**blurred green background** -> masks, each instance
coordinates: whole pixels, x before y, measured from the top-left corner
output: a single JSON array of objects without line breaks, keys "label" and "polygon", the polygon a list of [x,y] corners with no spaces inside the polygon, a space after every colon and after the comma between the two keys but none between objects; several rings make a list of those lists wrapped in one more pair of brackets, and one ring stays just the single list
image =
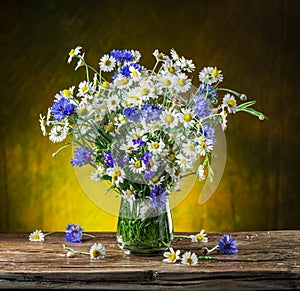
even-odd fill
[{"label": "blurred green background", "polygon": [[194,60],[198,72],[205,66],[217,66],[224,74],[223,86],[244,92],[250,100],[256,100],[256,108],[268,116],[269,120],[261,121],[245,113],[230,116],[226,133],[227,147],[227,162],[222,180],[211,199],[203,205],[198,205],[199,185],[172,211],[175,231],[200,231],[203,227],[207,231],[232,231],[294,229],[300,229],[299,174],[299,61],[300,1],[294,0],[244,0],[206,0],[190,1],[166,0],[162,1],[74,0],[26,0],[20,1],[13,0],[2,3],[0,13],[1,32],[0,83],[1,100],[0,127],[0,231],[63,230],[68,223],[79,223],[87,231],[115,231],[117,218],[96,206],[88,197],[79,184],[74,170],[70,164],[71,150],[66,150],[55,158],[50,157],[59,147],[42,136],[38,121],[40,113],[46,114],[56,93],[78,83],[84,76],[83,70],[74,72],[74,66],[67,63],[68,51],[78,45],[82,46],[88,62],[96,67],[100,57],[113,49],[137,49],[143,56],[141,62],[150,68],[154,61],[152,53],[156,48],[167,53],[174,47],[179,54]]}]

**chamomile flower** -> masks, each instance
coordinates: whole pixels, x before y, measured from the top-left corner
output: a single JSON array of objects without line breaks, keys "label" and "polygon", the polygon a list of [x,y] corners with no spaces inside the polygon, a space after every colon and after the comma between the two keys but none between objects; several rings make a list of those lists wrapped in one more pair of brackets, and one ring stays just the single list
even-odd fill
[{"label": "chamomile flower", "polygon": [[204,169],[203,165],[199,165],[198,169],[197,169],[196,173],[199,178],[199,179],[204,181],[206,177],[205,178]]},{"label": "chamomile flower", "polygon": [[199,80],[205,84],[210,85],[215,84],[213,83],[221,82],[223,79],[223,75],[221,72],[221,70],[219,70],[215,67],[205,67],[199,74]]},{"label": "chamomile flower", "polygon": [[177,111],[170,109],[162,112],[160,116],[160,119],[162,123],[166,128],[167,129],[171,128],[171,129],[176,127],[178,124],[178,119],[179,115]]},{"label": "chamomile flower", "polygon": [[153,56],[155,57],[157,61],[161,61],[165,58],[165,54],[164,54],[157,49],[153,52]]},{"label": "chamomile flower", "polygon": [[235,99],[231,94],[227,93],[224,97],[223,100],[222,105],[225,110],[228,109],[226,110],[230,113],[235,113],[237,108],[237,103]]},{"label": "chamomile flower", "polygon": [[182,73],[176,76],[175,87],[177,91],[177,92],[182,93],[187,92],[191,87],[191,81],[186,74]]},{"label": "chamomile flower", "polygon": [[185,155],[191,159],[193,159],[194,160],[199,152],[200,152],[200,147],[192,140],[188,140],[184,142],[183,142],[182,146],[182,150]]},{"label": "chamomile flower", "polygon": [[188,251],[184,253],[181,260],[181,263],[187,265],[196,265],[198,262],[198,258],[196,254],[195,253],[191,253],[191,251]]},{"label": "chamomile flower", "polygon": [[142,160],[134,158],[129,161],[129,168],[132,172],[136,174],[140,174],[144,172],[146,170],[146,166],[145,165],[142,161]]},{"label": "chamomile flower", "polygon": [[35,230],[34,232],[30,233],[29,238],[30,241],[35,242],[40,242],[44,241],[44,237],[45,237],[44,233],[40,230]]},{"label": "chamomile flower", "polygon": [[198,234],[194,235],[190,235],[191,241],[192,242],[204,242],[204,243],[208,242],[207,234],[206,234],[204,229],[202,229]]},{"label": "chamomile flower", "polygon": [[180,250],[176,250],[176,253],[173,248],[172,249],[170,246],[169,251],[164,252],[163,255],[166,258],[162,260],[164,261],[162,262],[172,263],[176,263],[180,258]]},{"label": "chamomile flower", "polygon": [[107,54],[105,54],[100,60],[99,65],[101,70],[105,72],[110,72],[114,69],[116,64],[116,59],[115,61],[114,57],[110,56]]},{"label": "chamomile flower", "polygon": [[194,117],[193,119],[194,114],[190,108],[182,108],[179,116],[180,118],[180,122],[185,126],[183,127],[188,128],[194,125]]},{"label": "chamomile flower", "polygon": [[97,165],[97,167],[95,171],[92,171],[90,176],[91,180],[96,181],[101,181],[105,172],[105,168],[101,165]]},{"label": "chamomile flower", "polygon": [[80,82],[78,88],[78,92],[77,96],[80,97],[84,97],[88,96],[89,92],[90,94],[90,88],[91,90],[89,82],[85,81],[81,81],[83,82]]},{"label": "chamomile flower", "polygon": [[113,184],[118,186],[118,185],[124,181],[125,172],[124,171],[121,167],[117,166],[115,166],[106,170],[106,174],[111,177],[111,181]]},{"label": "chamomile flower", "polygon": [[49,134],[49,138],[53,143],[57,143],[61,142],[66,139],[67,135],[68,132],[66,127],[62,127],[61,125],[54,125],[51,129]]},{"label": "chamomile flower", "polygon": [[176,64],[184,71],[191,72],[195,70],[195,65],[194,65],[192,60],[189,60],[182,56],[181,58],[180,56],[180,59],[176,61]]},{"label": "chamomile flower", "polygon": [[148,144],[148,149],[150,153],[151,151],[151,154],[155,155],[159,155],[164,151],[165,145],[163,141],[161,139],[157,141],[153,140],[150,139],[150,142]]},{"label": "chamomile flower", "polygon": [[109,97],[106,102],[107,109],[110,111],[117,111],[119,107],[120,103],[119,105],[119,100],[118,96],[114,95],[113,95]]},{"label": "chamomile flower", "polygon": [[171,58],[175,61],[179,61],[180,59],[180,57],[176,50],[173,48],[170,50]]},{"label": "chamomile flower", "polygon": [[83,53],[81,57],[79,59],[75,68],[75,71],[80,67],[84,65],[85,61],[84,62],[84,57],[85,53]]},{"label": "chamomile flower", "polygon": [[185,172],[187,169],[191,169],[193,166],[193,161],[189,158],[185,157],[183,154],[179,153],[176,157],[176,161],[175,163],[179,166],[181,170]]},{"label": "chamomile flower", "polygon": [[83,47],[77,46],[75,49],[71,49],[71,51],[69,53],[68,63],[72,63],[71,62],[74,57],[79,55],[82,48]]},{"label": "chamomile flower", "polygon": [[102,259],[106,257],[106,250],[104,246],[100,243],[94,243],[91,247],[89,252],[91,260],[92,259]]}]

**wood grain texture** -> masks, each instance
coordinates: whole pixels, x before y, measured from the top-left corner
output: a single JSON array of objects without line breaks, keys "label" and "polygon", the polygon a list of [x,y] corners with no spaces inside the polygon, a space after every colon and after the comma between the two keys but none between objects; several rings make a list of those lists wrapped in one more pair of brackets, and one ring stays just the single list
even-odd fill
[{"label": "wood grain texture", "polygon": [[[295,289],[300,288],[300,231],[260,231],[258,232],[243,232],[231,233],[238,244],[239,250],[238,255],[227,255],[213,254],[214,260],[200,261],[196,266],[186,266],[180,263],[172,264],[162,262],[163,256],[143,257],[125,254],[117,245],[115,239],[115,233],[93,233],[95,238],[85,240],[81,243],[66,243],[63,233],[55,233],[45,237],[45,242],[28,242],[28,233],[0,233],[0,288],[34,288],[81,289],[141,290],[168,289],[175,290],[179,289],[192,290],[198,290],[202,288],[206,290],[264,290]],[[64,244],[75,249],[88,250],[94,242],[101,242],[106,248],[107,255],[105,259],[93,260],[87,255],[77,255],[71,258],[66,258],[66,252],[61,245]],[[205,244],[201,243],[191,243],[189,239],[176,238],[171,246],[175,249],[190,250],[200,256],[202,246],[214,247],[223,233],[208,233],[209,242]]]}]

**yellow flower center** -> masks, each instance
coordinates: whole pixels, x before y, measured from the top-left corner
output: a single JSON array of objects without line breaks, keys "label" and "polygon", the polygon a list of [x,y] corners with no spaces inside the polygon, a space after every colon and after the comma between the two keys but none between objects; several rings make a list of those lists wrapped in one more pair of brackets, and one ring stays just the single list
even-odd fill
[{"label": "yellow flower center", "polygon": [[65,89],[64,91],[63,89],[63,93],[66,97],[70,97],[71,95],[71,91],[67,89]]},{"label": "yellow flower center", "polygon": [[163,59],[163,55],[164,54],[161,53],[157,54],[156,58],[157,56],[157,59],[162,60]]},{"label": "yellow flower center", "polygon": [[171,81],[169,79],[165,79],[163,83],[164,86],[168,86],[171,85]]},{"label": "yellow flower center", "polygon": [[191,120],[191,115],[187,113],[188,114],[184,114],[183,119],[188,122]]},{"label": "yellow flower center", "polygon": [[179,78],[178,81],[178,85],[181,87],[185,86],[186,82],[184,78]]},{"label": "yellow flower center", "polygon": [[165,119],[167,123],[172,123],[174,121],[174,117],[171,115],[167,115]]},{"label": "yellow flower center", "polygon": [[84,115],[88,114],[88,109],[87,111],[86,107],[81,107],[83,108],[80,108],[79,114],[80,116],[84,116]]},{"label": "yellow flower center", "polygon": [[141,162],[139,160],[134,163],[134,164],[136,168],[140,168],[141,166]]},{"label": "yellow flower center", "polygon": [[102,87],[107,88],[109,87],[110,83],[106,81],[105,80],[102,84]]},{"label": "yellow flower center", "polygon": [[117,169],[115,169],[114,172],[114,176],[120,176],[121,174],[121,172]]},{"label": "yellow flower center", "polygon": [[37,241],[40,239],[40,235],[39,234],[35,234],[33,237],[34,240]]},{"label": "yellow flower center", "polygon": [[235,100],[228,100],[227,102],[228,106],[233,107],[237,104],[236,103]]},{"label": "yellow flower center", "polygon": [[92,257],[96,258],[100,256],[100,251],[98,249],[94,249],[92,252]]},{"label": "yellow flower center", "polygon": [[103,64],[105,66],[110,66],[111,65],[111,61],[108,59],[104,61]]},{"label": "yellow flower center", "polygon": [[88,91],[88,86],[84,85],[81,89],[82,92],[84,93]]},{"label": "yellow flower center", "polygon": [[218,70],[216,69],[214,69],[211,74],[214,78],[217,78],[219,74]]},{"label": "yellow flower center", "polygon": [[69,56],[73,56],[75,52],[74,48],[73,50],[72,48],[70,52],[69,51]]},{"label": "yellow flower center", "polygon": [[196,240],[200,242],[201,241],[204,239],[204,236],[199,234],[195,237],[198,239]]},{"label": "yellow flower center", "polygon": [[190,265],[192,264],[192,258],[188,257],[187,259],[186,257],[186,263]]},{"label": "yellow flower center", "polygon": [[121,85],[125,85],[130,81],[126,78],[122,78],[120,81]]},{"label": "yellow flower center", "polygon": [[189,152],[190,151],[194,151],[195,148],[194,145],[190,144],[188,147]]},{"label": "yellow flower center", "polygon": [[114,131],[115,127],[113,124],[108,124],[106,128],[107,132],[110,132]]},{"label": "yellow flower center", "polygon": [[153,184],[154,183],[157,183],[159,181],[159,177],[158,176],[154,176],[152,179]]},{"label": "yellow flower center", "polygon": [[174,73],[175,71],[175,67],[173,66],[169,66],[168,69],[169,74],[170,73]]},{"label": "yellow flower center", "polygon": [[159,148],[159,144],[157,142],[153,142],[151,145],[152,149],[156,149]]},{"label": "yellow flower center", "polygon": [[149,94],[149,90],[146,88],[142,88],[141,93],[143,96],[148,95]]},{"label": "yellow flower center", "polygon": [[168,257],[169,261],[175,261],[176,257],[177,256],[173,253],[170,253]]}]

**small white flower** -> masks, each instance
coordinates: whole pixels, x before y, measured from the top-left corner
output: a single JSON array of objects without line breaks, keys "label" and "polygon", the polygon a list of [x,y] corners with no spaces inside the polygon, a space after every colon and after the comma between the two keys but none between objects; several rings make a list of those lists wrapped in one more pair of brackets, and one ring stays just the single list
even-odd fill
[{"label": "small white flower", "polygon": [[191,253],[191,251],[188,251],[184,253],[182,257],[181,262],[182,264],[191,265],[196,265],[198,262],[198,258],[195,253]]},{"label": "small white flower", "polygon": [[174,61],[179,61],[180,57],[179,55],[173,47],[170,51],[171,56]]},{"label": "small white flower", "polygon": [[175,263],[176,261],[180,259],[180,250],[178,250],[175,252],[173,248],[171,248],[170,246],[169,251],[164,252],[163,257],[164,255],[165,259],[163,259],[163,262],[171,263]]},{"label": "small white flower", "polygon": [[206,67],[202,69],[202,70],[199,74],[199,80],[205,84],[211,85],[217,82],[221,82],[223,79],[223,75],[221,72],[221,70],[219,70],[215,67]]},{"label": "small white flower", "polygon": [[202,242],[206,243],[208,241],[207,234],[206,234],[204,229],[203,229],[200,231],[201,232],[195,235],[190,235],[191,241],[194,242]]},{"label": "small white flower", "polygon": [[35,230],[34,232],[30,233],[29,238],[30,241],[36,242],[40,242],[44,241],[44,236],[45,236],[43,232],[40,230]]},{"label": "small white flower", "polygon": [[51,130],[49,134],[49,139],[54,143],[62,142],[62,141],[66,139],[67,135],[67,131],[66,127],[63,127],[59,125],[54,125]]},{"label": "small white flower", "polygon": [[75,71],[80,67],[84,65],[84,57],[85,53],[83,53],[81,57],[79,59],[75,68]]},{"label": "small white flower", "polygon": [[94,181],[101,181],[103,176],[105,172],[105,168],[101,165],[97,165],[97,166],[96,170],[91,172],[90,179]]},{"label": "small white flower", "polygon": [[43,136],[47,136],[46,126],[44,125],[46,125],[45,116],[42,116],[40,113],[39,123],[40,121],[40,126]]},{"label": "small white flower", "polygon": [[237,108],[237,103],[235,99],[231,94],[228,93],[224,96],[222,104],[223,108],[227,108],[228,112],[231,113],[235,113]]},{"label": "small white flower", "polygon": [[178,112],[174,111],[170,110],[163,111],[160,116],[160,119],[165,127],[168,129],[169,128],[175,128],[178,124]]},{"label": "small white flower", "polygon": [[196,173],[200,180],[205,180],[204,168],[203,165],[199,165],[199,166]]},{"label": "small white flower", "polygon": [[83,48],[79,46],[78,45],[75,49],[71,49],[71,51],[69,53],[68,63],[72,63],[71,62],[73,58],[74,57],[80,54],[80,50]]},{"label": "small white flower", "polygon": [[176,60],[176,64],[184,71],[191,72],[195,70],[195,65],[194,65],[192,60],[184,59],[186,58],[182,56],[177,62]]},{"label": "small white flower", "polygon": [[190,89],[191,85],[191,81],[186,74],[182,73],[176,76],[175,89],[176,87],[177,92],[182,93],[186,92]]},{"label": "small white flower", "polygon": [[106,102],[107,107],[109,111],[117,111],[119,107],[120,103],[119,105],[120,100],[119,100],[118,96],[114,95],[112,95]]},{"label": "small white flower", "polygon": [[162,53],[157,50],[159,49],[156,49],[153,53],[154,56],[158,61],[162,61],[165,57],[166,56]]},{"label": "small white flower", "polygon": [[90,254],[90,258],[93,259],[102,259],[106,257],[106,251],[104,246],[100,243],[94,243],[91,247],[89,252]]},{"label": "small white flower", "polygon": [[111,72],[114,68],[116,64],[116,60],[111,56],[110,56],[107,54],[103,56],[100,60],[99,65],[101,70],[105,72]]},{"label": "small white flower", "polygon": [[115,166],[115,167],[107,169],[106,172],[107,175],[111,177],[111,181],[113,184],[118,186],[118,185],[124,181],[124,178],[125,174],[123,169],[117,166]]}]

